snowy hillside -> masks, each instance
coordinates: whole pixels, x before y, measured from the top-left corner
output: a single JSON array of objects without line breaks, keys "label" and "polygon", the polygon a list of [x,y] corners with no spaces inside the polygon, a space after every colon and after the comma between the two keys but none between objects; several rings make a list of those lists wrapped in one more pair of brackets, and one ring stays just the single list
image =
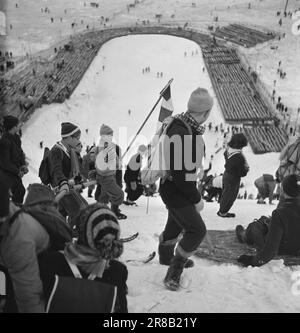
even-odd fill
[{"label": "snowy hillside", "polygon": [[[124,150],[130,140],[130,136],[134,135],[157,99],[160,91],[170,78],[174,78],[171,89],[175,113],[186,112],[186,104],[191,92],[199,86],[207,88],[214,95],[207,73],[203,71],[203,62],[201,52],[197,45],[188,40],[167,36],[149,36],[131,36],[110,40],[100,51],[71,98],[64,104],[44,106],[35,113],[24,127],[23,136],[23,148],[30,161],[30,172],[24,179],[25,184],[38,181],[37,170],[43,154],[38,142],[43,141],[44,146],[52,146],[60,137],[60,122],[65,121],[75,122],[81,127],[83,144],[90,145],[98,140],[100,126],[103,122],[113,128],[116,140]],[[220,265],[197,258],[195,267],[184,272],[182,289],[177,293],[165,290],[162,283],[167,268],[159,265],[156,257],[152,262],[136,266],[133,262],[127,264],[129,271],[129,312],[238,312],[242,311],[259,312],[300,312],[300,297],[292,294],[292,270],[283,266],[282,261],[273,261],[262,268],[241,268],[231,265]],[[147,198],[141,197],[138,202],[138,207],[120,207],[129,218],[120,222],[123,238],[139,231],[139,237],[126,245],[122,260],[145,258],[151,252],[157,250],[158,236],[163,229],[166,218],[166,210],[159,197],[150,199],[148,215],[146,212]],[[238,216],[234,219],[221,219],[216,214],[218,207],[216,203],[207,203],[202,215],[208,229],[232,230],[237,224],[246,225],[255,218],[270,214],[274,206],[258,206],[255,200],[238,200],[232,209]],[[245,153],[250,166],[250,173],[243,181],[248,192],[257,195],[252,182],[264,172],[274,174],[278,165],[278,154],[253,155],[250,148],[246,148]],[[207,147],[207,166],[210,155],[214,155],[212,173],[219,173],[223,171],[224,162],[222,151],[215,155],[217,139],[219,148],[223,142],[221,136],[207,130],[204,136]],[[134,147],[133,152],[139,143],[148,142],[155,129],[159,110],[159,106],[151,118]],[[218,125],[224,121],[215,97],[215,104],[208,122]],[[143,74],[142,69],[149,65],[152,72]],[[163,72],[163,78],[157,78],[157,72]]]}]

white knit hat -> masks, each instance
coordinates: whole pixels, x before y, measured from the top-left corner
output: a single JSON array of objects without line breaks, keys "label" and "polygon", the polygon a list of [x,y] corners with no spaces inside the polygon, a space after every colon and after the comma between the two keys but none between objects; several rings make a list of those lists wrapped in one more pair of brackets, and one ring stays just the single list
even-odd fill
[{"label": "white knit hat", "polygon": [[209,94],[207,90],[203,88],[198,88],[194,91],[193,91],[188,102],[188,111],[198,113],[203,113],[211,110],[213,105],[213,99]]}]

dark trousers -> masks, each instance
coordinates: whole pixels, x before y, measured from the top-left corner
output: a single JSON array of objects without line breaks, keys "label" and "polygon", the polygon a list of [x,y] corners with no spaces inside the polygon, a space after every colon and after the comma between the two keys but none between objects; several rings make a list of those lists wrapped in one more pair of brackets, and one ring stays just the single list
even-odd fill
[{"label": "dark trousers", "polygon": [[219,210],[221,214],[225,214],[228,213],[237,197],[239,192],[240,184],[240,179],[225,172],[223,176],[223,188],[222,195],[220,201],[220,208]]},{"label": "dark trousers", "polygon": [[268,224],[270,220],[266,220],[266,222],[259,220],[258,220],[249,224],[246,230],[246,241],[248,245],[251,245],[259,249],[263,249],[264,245],[265,245],[266,239],[268,232],[269,229]]},{"label": "dark trousers", "polygon": [[17,204],[22,204],[25,194],[26,191],[24,186],[23,185],[22,180],[23,179],[18,176],[11,175],[7,175],[8,178],[10,183],[10,188],[12,195],[12,201]]},{"label": "dark trousers", "polygon": [[165,228],[163,232],[163,242],[176,239],[183,231],[183,236],[179,242],[179,245],[184,252],[185,252],[187,257],[193,253],[198,247],[204,238],[206,234],[206,228],[200,214],[195,209],[194,205],[191,205],[177,208],[171,207],[168,208],[168,217],[167,222]]},{"label": "dark trousers", "polygon": [[[115,174],[116,179],[116,183],[122,190],[123,185],[122,183],[122,179],[123,175],[122,170],[116,170],[116,176]],[[98,184],[94,195],[96,201],[98,201],[99,196],[100,198],[101,190],[101,186],[102,185]]]}]

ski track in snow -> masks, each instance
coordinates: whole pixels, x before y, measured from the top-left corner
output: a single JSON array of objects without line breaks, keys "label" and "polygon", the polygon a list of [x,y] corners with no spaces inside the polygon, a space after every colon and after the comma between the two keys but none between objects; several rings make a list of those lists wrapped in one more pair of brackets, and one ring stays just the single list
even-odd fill
[{"label": "ski track in snow", "polygon": [[[98,139],[99,129],[102,123],[110,124],[118,138],[118,126],[127,126],[130,135],[134,134],[153,105],[161,89],[171,77],[175,77],[171,90],[175,113],[184,112],[191,92],[199,86],[206,86],[214,96],[207,73],[202,73],[202,55],[184,58],[184,51],[190,52],[198,47],[193,42],[168,36],[149,36],[133,36],[115,39],[105,44],[88,70],[85,76],[68,102],[68,107],[64,104],[47,105],[36,111],[24,128],[23,147],[32,165],[29,174],[24,177],[25,184],[38,181],[36,172],[42,157],[42,151],[39,147],[39,141],[44,140],[44,146],[52,146],[60,137],[60,122],[65,121],[73,121],[81,126],[83,144],[90,144]],[[300,296],[294,296],[291,291],[292,283],[291,276],[292,270],[283,266],[282,261],[273,261],[261,268],[242,268],[229,264],[220,265],[195,257],[195,267],[185,270],[183,274],[182,287],[177,293],[165,289],[162,282],[167,270],[166,266],[159,265],[157,255],[150,263],[138,265],[127,263],[129,272],[128,285],[129,289],[128,302],[130,312],[167,312],[171,313],[188,312],[300,312]],[[122,210],[129,218],[120,221],[122,236],[139,232],[139,236],[133,241],[124,244],[124,253],[120,259],[124,262],[129,259],[143,258],[153,251],[157,251],[158,241],[157,237],[163,229],[167,216],[167,212],[159,197],[149,198],[149,214],[146,214],[147,198],[142,196],[138,201],[138,207],[122,205]],[[237,200],[232,210],[238,215],[233,219],[221,219],[216,214],[218,207],[217,203],[206,203],[202,216],[208,229],[233,229],[237,224],[248,225],[254,218],[270,214],[275,206],[257,205],[255,200]],[[249,193],[256,194],[253,184],[255,178],[266,172],[274,174],[278,163],[278,154],[253,155],[250,148],[246,148],[245,153],[250,165],[250,174],[243,180]],[[207,131],[205,137],[208,158],[216,150],[215,143],[218,135]],[[143,132],[149,138],[155,129],[159,106]],[[215,98],[215,104],[209,120],[216,124],[224,122]],[[213,173],[223,171],[224,161],[221,151],[213,160]],[[146,66],[151,66],[151,73],[142,75],[142,69]],[[164,71],[164,79],[156,78],[156,71]],[[105,63],[105,71],[97,74]],[[127,116],[129,107],[132,111],[132,116]],[[89,128],[89,134],[85,134],[85,128]]]}]

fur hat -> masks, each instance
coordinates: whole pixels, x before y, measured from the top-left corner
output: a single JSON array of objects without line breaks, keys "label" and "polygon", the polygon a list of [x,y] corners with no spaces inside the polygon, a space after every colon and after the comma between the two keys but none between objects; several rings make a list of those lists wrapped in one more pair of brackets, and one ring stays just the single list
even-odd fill
[{"label": "fur hat", "polygon": [[113,133],[113,130],[108,126],[104,124],[103,124],[100,129],[100,136],[107,135],[111,135],[112,137]]},{"label": "fur hat", "polygon": [[300,177],[295,174],[293,174],[284,178],[282,182],[282,188],[284,193],[291,197],[296,197],[300,195]]},{"label": "fur hat", "polygon": [[69,122],[65,122],[61,124],[61,134],[62,138],[65,138],[71,136],[80,131],[79,127]]},{"label": "fur hat", "polygon": [[79,234],[77,245],[83,245],[98,251],[101,257],[108,260],[117,258],[123,253],[123,244],[120,240],[120,227],[116,216],[105,204],[95,203],[83,209],[76,218],[75,221]]},{"label": "fur hat", "polygon": [[189,99],[187,107],[189,112],[199,113],[203,113],[211,110],[213,105],[213,100],[206,89],[202,88],[198,88],[194,91],[193,91]]},{"label": "fur hat", "polygon": [[6,131],[8,131],[12,129],[14,127],[18,125],[19,121],[19,119],[13,116],[8,115],[3,118],[3,126]]},{"label": "fur hat", "polygon": [[228,143],[228,146],[234,149],[241,149],[246,146],[248,145],[248,143],[247,139],[243,133],[238,133],[233,135]]},{"label": "fur hat", "polygon": [[49,187],[42,184],[38,184],[36,183],[34,184],[30,184],[27,189],[28,193],[25,200],[24,205],[25,206],[30,206],[41,203],[50,202],[48,203],[53,203],[55,199],[55,195]]}]

